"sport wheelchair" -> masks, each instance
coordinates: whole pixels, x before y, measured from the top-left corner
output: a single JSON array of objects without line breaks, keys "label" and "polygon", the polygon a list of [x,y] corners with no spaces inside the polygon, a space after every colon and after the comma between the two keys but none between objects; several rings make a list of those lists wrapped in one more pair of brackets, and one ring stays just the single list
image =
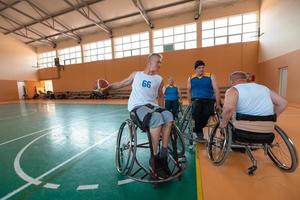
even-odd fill
[{"label": "sport wheelchair", "polygon": [[155,184],[169,181],[176,178],[180,178],[187,166],[187,161],[185,155],[185,147],[184,142],[179,129],[174,122],[173,124],[170,136],[168,150],[168,164],[171,174],[168,178],[164,179],[160,179],[156,171],[152,169],[149,163],[149,153],[151,158],[153,158],[153,150],[150,132],[147,130],[142,132],[142,127],[141,122],[137,120],[137,116],[132,117],[132,112],[130,115],[131,119],[126,119],[120,126],[117,138],[116,149],[116,167],[118,171],[121,175],[129,177],[131,179],[142,182]]},{"label": "sport wheelchair", "polygon": [[279,126],[275,125],[273,132],[269,133],[258,133],[247,131],[240,130],[235,128],[232,121],[230,121],[225,129],[219,129],[219,122],[214,126],[211,132],[207,146],[207,153],[209,158],[213,163],[215,165],[222,165],[227,158],[231,150],[235,151],[239,151],[247,154],[251,161],[253,165],[248,168],[248,175],[254,175],[254,173],[257,169],[257,160],[253,157],[252,151],[260,149],[263,149],[265,154],[270,158],[277,167],[286,172],[291,172],[295,171],[298,165],[298,159],[296,149],[292,141],[288,136]]}]

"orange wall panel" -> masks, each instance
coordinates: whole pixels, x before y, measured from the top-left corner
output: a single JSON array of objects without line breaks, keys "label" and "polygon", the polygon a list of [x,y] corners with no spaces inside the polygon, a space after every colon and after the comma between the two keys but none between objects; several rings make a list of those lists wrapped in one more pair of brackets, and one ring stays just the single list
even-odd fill
[{"label": "orange wall panel", "polygon": [[0,102],[2,101],[6,101],[19,100],[18,90],[17,85],[17,81],[11,80],[0,80]]},{"label": "orange wall panel", "polygon": [[300,102],[300,95],[298,86],[300,85],[300,59],[299,61],[300,55],[300,50],[299,50],[292,52],[258,64],[258,78],[259,82],[266,85],[276,92],[278,92],[279,86],[279,68],[287,66],[288,68],[288,78],[286,98],[287,98],[289,102],[299,104]]}]

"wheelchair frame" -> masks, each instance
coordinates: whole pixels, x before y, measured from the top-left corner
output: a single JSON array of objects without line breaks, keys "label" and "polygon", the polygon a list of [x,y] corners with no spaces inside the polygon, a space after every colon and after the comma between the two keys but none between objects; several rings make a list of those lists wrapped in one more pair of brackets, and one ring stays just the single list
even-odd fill
[{"label": "wheelchair frame", "polygon": [[[298,165],[298,161],[297,152],[295,147],[291,139],[287,135],[279,126],[275,125],[275,138],[271,144],[257,143],[244,143],[233,141],[232,136],[234,128],[230,121],[225,129],[219,129],[219,122],[214,126],[210,135],[209,140],[207,146],[207,153],[209,158],[213,163],[215,165],[221,165],[224,163],[228,156],[231,148],[243,148],[247,154],[252,164],[248,169],[248,175],[254,175],[254,173],[257,169],[257,161],[254,157],[251,151],[259,149],[263,149],[265,154],[269,157],[278,168],[286,172],[291,172],[295,171]],[[279,139],[283,140],[284,144],[287,147],[290,159],[290,164],[284,163],[286,160],[279,158],[280,154],[281,153],[277,153],[275,148],[281,148],[282,144],[278,141]],[[221,150],[217,153],[213,151],[218,148]]]},{"label": "wheelchair frame", "polygon": [[[118,134],[117,138],[116,151],[116,167],[118,171],[121,175],[126,176],[134,180],[146,183],[157,183],[166,182],[172,180],[176,178],[180,178],[187,166],[187,161],[185,155],[185,148],[184,141],[181,135],[177,126],[173,124],[170,136],[168,150],[168,164],[171,171],[171,176],[165,179],[159,179],[156,171],[152,170],[150,166],[143,164],[137,156],[138,149],[150,148],[150,155],[151,159],[153,155],[153,150],[151,136],[149,131],[145,132],[137,133],[139,129],[137,125],[130,119],[126,119],[121,125]],[[148,141],[139,143],[137,134],[145,134],[146,132]],[[181,144],[181,148],[178,148],[178,144]],[[121,140],[125,137],[125,141]],[[127,128],[127,134],[125,130],[126,130]]]}]

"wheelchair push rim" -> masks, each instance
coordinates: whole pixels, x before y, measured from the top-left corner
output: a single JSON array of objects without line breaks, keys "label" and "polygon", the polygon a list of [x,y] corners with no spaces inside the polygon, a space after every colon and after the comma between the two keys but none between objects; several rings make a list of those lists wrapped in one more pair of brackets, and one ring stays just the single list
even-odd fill
[{"label": "wheelchair push rim", "polygon": [[132,124],[130,120],[125,120],[120,127],[117,138],[116,151],[116,167],[119,172],[123,175],[127,175],[131,170],[133,166],[134,159],[135,153],[135,148],[134,141],[136,141],[136,134],[134,134],[135,129]]},{"label": "wheelchair push rim", "polygon": [[284,171],[288,172],[292,172],[295,171],[298,165],[298,160],[296,148],[291,140],[287,135],[280,127],[275,125],[275,137],[272,143],[267,150],[267,154],[277,167]]},{"label": "wheelchair push rim", "polygon": [[230,148],[232,141],[232,135],[230,126],[233,126],[229,124],[228,125],[225,129],[220,129],[219,127],[219,123],[217,123],[213,128],[209,136],[209,138],[207,146],[207,151],[209,159],[216,165],[222,165],[225,161],[228,156],[230,149]]}]

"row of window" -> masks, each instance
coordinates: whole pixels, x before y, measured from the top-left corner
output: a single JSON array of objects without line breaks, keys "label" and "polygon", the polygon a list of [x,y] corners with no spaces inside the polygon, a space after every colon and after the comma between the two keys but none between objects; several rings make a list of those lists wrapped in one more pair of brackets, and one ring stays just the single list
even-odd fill
[{"label": "row of window", "polygon": [[[245,42],[250,41],[257,40],[258,30],[258,18],[257,13],[249,13],[239,15],[204,21],[202,23],[202,47],[206,47],[231,43]],[[153,31],[153,52],[158,53],[169,51],[187,49],[197,48],[197,23],[192,23],[173,27],[169,27],[156,30]],[[100,41],[82,45],[82,51],[80,45],[73,47],[58,50],[58,56],[60,60],[60,64],[66,65],[101,60],[108,60],[113,58],[112,45],[112,39]],[[150,45],[149,32],[143,32],[130,35],[118,37],[114,39],[114,58],[120,58],[141,55],[145,55],[150,53]],[[40,67],[50,67],[54,66],[54,58],[57,56],[55,51],[38,54],[38,62]]]}]

